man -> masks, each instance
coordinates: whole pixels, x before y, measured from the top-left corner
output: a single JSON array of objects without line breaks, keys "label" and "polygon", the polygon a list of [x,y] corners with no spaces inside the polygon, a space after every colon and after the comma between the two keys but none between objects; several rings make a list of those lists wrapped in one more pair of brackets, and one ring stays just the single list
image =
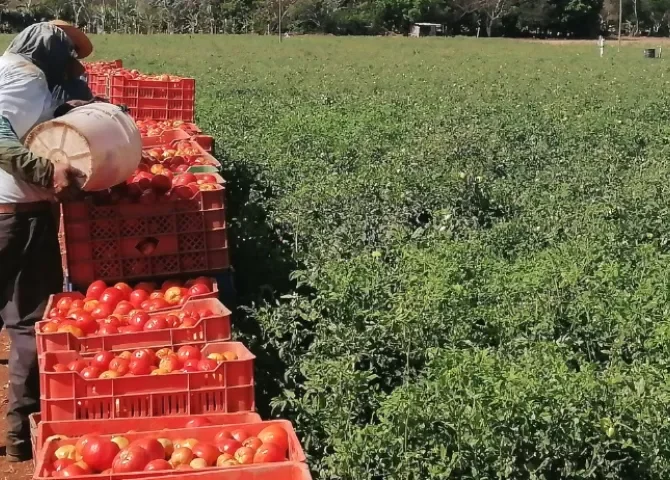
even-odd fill
[{"label": "man", "polygon": [[62,290],[62,270],[57,236],[58,224],[54,209],[55,201],[71,195],[76,187],[75,172],[67,165],[33,155],[20,142],[33,126],[52,117],[57,103],[53,100],[54,89],[66,87],[71,81],[80,78],[84,70],[78,60],[92,53],[92,44],[83,32],[62,21],[33,24],[19,34],[0,58],[0,313],[11,340],[9,367],[10,378],[8,411],[7,456],[9,461],[25,461],[32,457],[28,416],[39,409],[39,382],[34,325],[42,317],[49,295]]}]

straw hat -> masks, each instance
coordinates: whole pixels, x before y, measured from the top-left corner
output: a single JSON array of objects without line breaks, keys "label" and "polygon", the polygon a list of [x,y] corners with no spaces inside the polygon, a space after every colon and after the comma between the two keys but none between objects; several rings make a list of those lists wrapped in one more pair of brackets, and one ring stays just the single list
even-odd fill
[{"label": "straw hat", "polygon": [[62,29],[74,45],[78,58],[81,59],[88,57],[93,51],[93,45],[87,35],[78,28],[71,24],[62,20],[53,20],[47,23]]}]

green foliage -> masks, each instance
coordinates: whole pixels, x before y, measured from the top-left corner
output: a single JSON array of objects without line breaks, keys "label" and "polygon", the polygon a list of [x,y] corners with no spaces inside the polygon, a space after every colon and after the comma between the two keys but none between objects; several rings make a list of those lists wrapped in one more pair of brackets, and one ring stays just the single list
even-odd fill
[{"label": "green foliage", "polygon": [[412,479],[667,479],[670,475],[668,358],[670,351],[670,215],[669,112],[664,63],[644,60],[637,45],[599,59],[594,45],[555,46],[511,41],[298,38],[283,42],[255,37],[153,37],[128,39],[112,36],[96,38],[99,57],[124,58],[130,67],[195,75],[198,87],[198,123],[216,137],[228,192],[229,235],[240,305],[233,328],[258,356],[256,371],[259,409],[294,420],[316,478],[345,480]]}]

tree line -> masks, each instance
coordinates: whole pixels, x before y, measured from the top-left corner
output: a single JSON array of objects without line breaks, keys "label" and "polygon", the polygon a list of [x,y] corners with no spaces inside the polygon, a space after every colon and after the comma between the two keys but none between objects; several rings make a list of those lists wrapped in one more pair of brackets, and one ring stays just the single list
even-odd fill
[{"label": "tree line", "polygon": [[[443,24],[446,34],[492,36],[556,38],[581,38],[616,33],[619,21],[619,2],[615,0],[18,0],[0,0],[1,26],[3,32],[14,32],[33,22],[53,18],[69,20],[94,33],[150,34],[155,33],[245,33],[274,34],[281,30],[288,33],[316,33],[346,35],[406,34],[411,24],[417,22]],[[634,36],[670,36],[670,0],[623,0],[623,34]]]}]

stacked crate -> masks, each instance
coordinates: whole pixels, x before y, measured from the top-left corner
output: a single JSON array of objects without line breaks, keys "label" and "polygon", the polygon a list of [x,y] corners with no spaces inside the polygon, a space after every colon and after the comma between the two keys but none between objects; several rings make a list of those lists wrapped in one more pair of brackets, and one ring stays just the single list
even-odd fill
[{"label": "stacked crate", "polygon": [[[88,65],[88,80],[95,93],[128,106],[143,137],[144,155],[137,174],[124,186],[61,206],[61,245],[68,281],[63,293],[51,297],[42,321],[36,325],[41,391],[41,412],[30,419],[36,467],[34,479],[76,475],[83,479],[167,478],[239,480],[310,480],[303,450],[290,422],[282,420],[262,421],[255,412],[254,356],[242,343],[232,341],[231,312],[220,302],[217,283],[212,277],[229,268],[223,184],[219,163],[213,155],[214,142],[193,123],[195,82],[170,76],[152,77],[124,70],[121,61]],[[187,466],[172,458],[170,468],[128,472],[95,469],[83,463],[76,445],[83,445],[83,436],[93,434],[98,441],[110,443],[112,437],[140,443],[150,437],[187,444],[196,456]],[[188,184],[172,184],[168,191],[154,191],[153,175],[195,180]],[[245,443],[233,457],[228,450],[228,434]],[[215,465],[204,452],[212,444],[219,450]],[[64,476],[57,468],[74,468]]]}]

